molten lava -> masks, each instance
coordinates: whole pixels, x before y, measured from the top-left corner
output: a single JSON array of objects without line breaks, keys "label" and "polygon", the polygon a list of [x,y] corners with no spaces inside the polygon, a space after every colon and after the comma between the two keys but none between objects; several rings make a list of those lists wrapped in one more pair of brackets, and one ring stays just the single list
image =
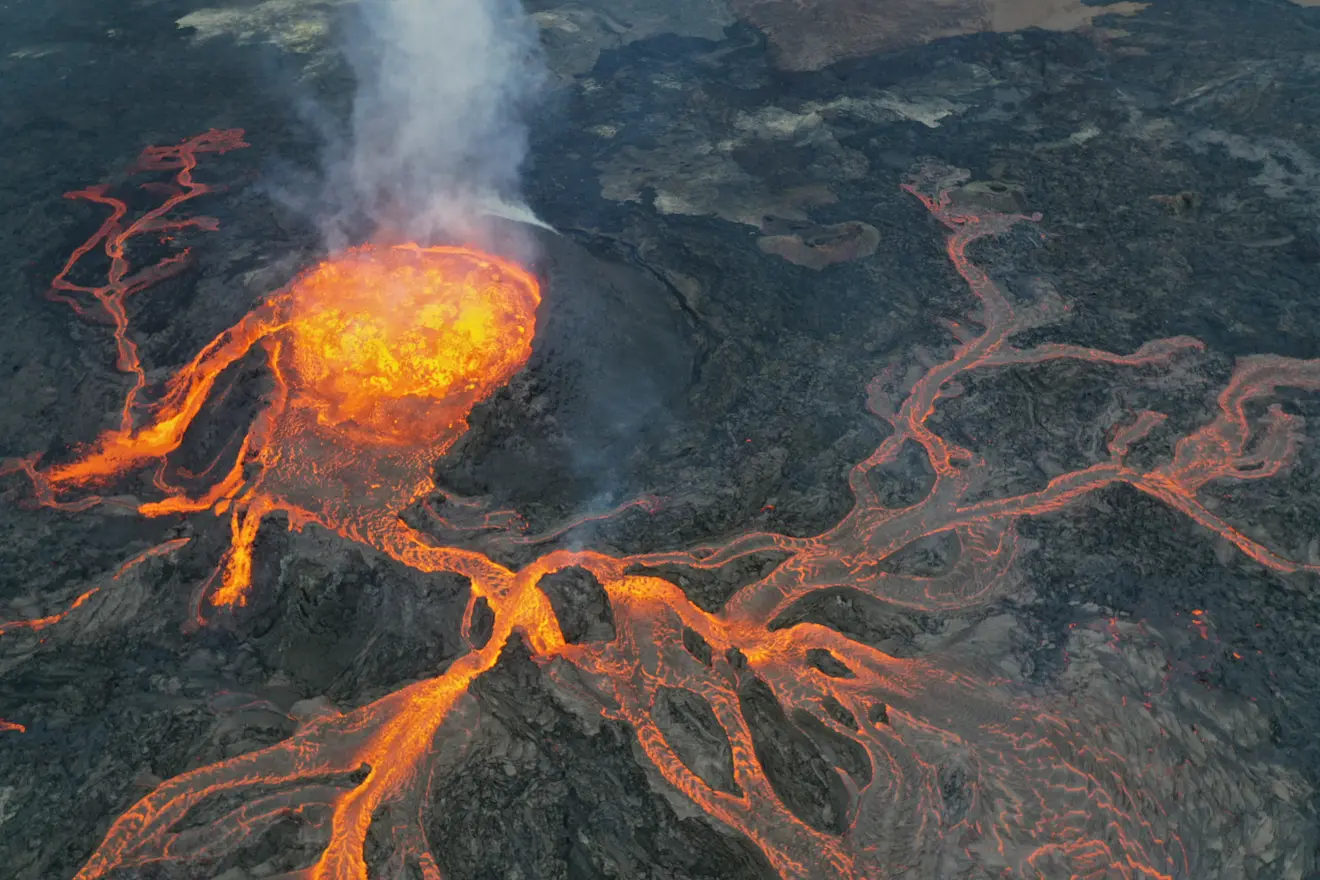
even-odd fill
[{"label": "molten lava", "polygon": [[404,247],[381,249],[365,247],[344,253],[301,276],[287,293],[290,304],[288,374],[292,389],[291,404],[315,409],[318,421],[367,443],[415,443],[453,431],[465,419],[472,406],[506,383],[529,358],[539,297],[536,281],[520,268],[463,249]]},{"label": "molten lava", "polygon": [[[77,251],[56,280],[57,297],[87,316],[95,303],[115,327],[120,369],[134,376],[118,428],[106,432],[77,459],[40,471],[35,456],[8,465],[31,476],[40,503],[72,512],[102,502],[99,495],[65,499],[70,491],[98,486],[153,463],[159,464],[153,483],[166,497],[137,505],[138,512],[149,517],[210,511],[230,518],[232,543],[217,572],[220,584],[204,583],[195,603],[201,623],[203,599],[214,606],[245,605],[251,577],[251,550],[263,517],[283,511],[294,529],[314,522],[350,538],[379,543],[401,528],[396,515],[431,490],[430,467],[466,429],[471,407],[507,382],[529,358],[540,294],[535,277],[508,260],[459,247],[365,246],[335,256],[301,275],[214,340],[166,382],[162,397],[148,408],[137,403],[146,380],[134,344],[127,337],[126,297],[177,268],[182,255],[132,275],[126,255],[131,238],[165,229],[216,228],[213,219],[166,220],[165,212],[210,189],[191,180],[198,152],[221,152],[243,146],[240,131],[212,131],[172,148],[149,148],[137,170],[176,172],[165,206],[126,225],[127,205],[98,188],[71,195],[111,206],[113,216]],[[224,477],[198,496],[170,476],[168,464],[225,372],[255,349],[267,355],[273,385]],[[109,283],[100,287],[73,286],[66,279],[76,263],[99,245],[111,262]]]},{"label": "molten lava", "polygon": [[[518,634],[548,675],[633,728],[641,750],[663,778],[707,815],[752,840],[782,877],[982,876],[1167,878],[1189,875],[1178,815],[1166,811],[1172,768],[1129,764],[1089,727],[1013,690],[1011,684],[921,658],[898,658],[815,623],[784,624],[784,614],[804,598],[843,586],[894,606],[930,612],[981,605],[1011,585],[1021,519],[1051,513],[1109,485],[1126,484],[1183,512],[1270,569],[1316,571],[1250,539],[1198,497],[1211,480],[1261,480],[1287,468],[1299,442],[1301,422],[1273,404],[1261,419],[1248,415],[1283,386],[1320,391],[1320,362],[1261,356],[1241,361],[1218,399],[1215,417],[1177,442],[1167,461],[1142,469],[1128,454],[1167,418],[1149,410],[1112,423],[1102,459],[1019,495],[985,498],[982,457],[936,433],[930,417],[970,373],[1064,359],[1154,371],[1203,347],[1186,337],[1157,340],[1128,355],[1057,343],[1018,348],[1013,341],[1067,310],[1055,294],[1018,304],[967,256],[970,244],[1032,218],[957,207],[947,193],[964,178],[927,168],[907,188],[948,231],[947,254],[979,306],[965,322],[953,322],[947,356],[902,385],[887,371],[868,388],[868,409],[893,431],[848,477],[855,505],[838,525],[815,537],[754,533],[692,551],[622,557],[586,550],[552,552],[515,571],[476,551],[445,546],[401,521],[400,511],[432,490],[429,468],[461,432],[472,404],[507,380],[528,359],[539,293],[530,275],[494,257],[456,249],[359,249],[311,270],[216,339],[172,377],[150,411],[134,406],[143,375],[121,319],[127,264],[116,263],[109,287],[83,290],[111,312],[124,370],[136,377],[121,428],[105,433],[77,459],[42,470],[34,457],[11,465],[28,473],[43,504],[78,511],[101,499],[69,494],[155,463],[161,499],[137,505],[144,516],[212,510],[230,520],[233,539],[212,604],[242,603],[250,582],[252,543],[264,515],[283,510],[294,527],[314,522],[423,571],[463,574],[472,585],[462,629],[472,648],[440,674],[346,713],[311,721],[285,742],[182,774],[161,784],[118,819],[77,877],[94,880],[154,862],[218,859],[290,816],[301,821],[320,854],[290,877],[300,880],[367,880],[367,838],[386,875],[440,880],[438,845],[426,835],[431,778],[459,760],[475,719],[468,689]],[[770,692],[789,718],[803,718],[865,757],[834,768],[849,798],[842,833],[808,823],[785,804],[761,759],[742,699],[752,685]],[[197,496],[177,487],[166,464],[227,368],[257,349],[264,351],[273,385],[227,473]],[[661,691],[683,688],[711,709],[732,754],[732,785],[717,785],[685,762],[656,719]],[[611,640],[568,644],[540,580],[572,566],[591,573],[609,596],[616,635]],[[674,567],[708,572],[768,550],[785,559],[714,612],[701,609],[663,572]],[[926,497],[906,507],[886,507],[872,482],[908,443],[923,451],[935,475]],[[928,577],[901,573],[884,565],[916,541],[948,535],[960,550],[949,570]],[[136,231],[104,192],[115,214],[100,238],[113,258]],[[238,139],[213,133],[174,149],[171,168],[191,170],[197,150]],[[510,543],[537,542],[515,532],[516,517],[486,517],[483,528],[505,528]],[[495,613],[490,637],[471,637],[479,602]],[[93,599],[86,593],[65,613],[30,625],[53,626]],[[966,786],[950,788],[947,767],[955,767]]]}]

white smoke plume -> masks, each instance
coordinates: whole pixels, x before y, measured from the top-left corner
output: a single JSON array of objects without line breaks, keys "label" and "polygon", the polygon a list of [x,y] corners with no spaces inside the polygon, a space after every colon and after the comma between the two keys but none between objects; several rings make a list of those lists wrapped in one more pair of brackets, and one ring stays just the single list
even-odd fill
[{"label": "white smoke plume", "polygon": [[547,80],[535,22],[523,11],[520,0],[361,0],[349,31],[347,52],[359,82],[351,119],[351,135],[329,167],[330,185],[340,189],[340,199],[347,195],[356,213],[364,213],[376,225],[378,237],[416,239],[424,243],[446,239],[483,244],[493,215],[539,224],[520,196],[519,173],[528,146],[524,112]]}]

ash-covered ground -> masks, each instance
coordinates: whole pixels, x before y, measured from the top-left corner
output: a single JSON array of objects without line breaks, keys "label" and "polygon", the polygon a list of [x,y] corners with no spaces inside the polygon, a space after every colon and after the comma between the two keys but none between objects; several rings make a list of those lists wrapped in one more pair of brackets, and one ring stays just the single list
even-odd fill
[{"label": "ash-covered ground", "polygon": [[[1022,494],[1102,458],[1115,413],[1167,412],[1170,442],[1209,421],[1236,359],[1256,354],[1320,358],[1320,9],[1268,0],[1092,6],[1069,2],[887,3],[876,17],[847,0],[819,0],[817,16],[781,0],[532,0],[554,83],[535,115],[524,185],[529,206],[558,233],[537,230],[534,263],[545,297],[532,361],[508,386],[475,410],[467,435],[435,467],[441,489],[521,513],[533,533],[655,495],[659,509],[627,511],[498,560],[516,568],[553,546],[635,554],[718,543],[753,529],[804,537],[829,530],[853,508],[846,476],[891,430],[866,410],[868,382],[889,368],[919,376],[956,346],[943,320],[968,321],[974,301],[943,250],[945,230],[899,183],[930,160],[969,170],[957,197],[985,209],[1043,216],[974,248],[974,257],[1006,291],[1025,300],[1054,288],[1070,311],[1026,340],[1131,352],[1157,337],[1196,336],[1207,348],[1170,372],[1062,362],[976,373],[932,415],[930,427],[986,459],[984,498]],[[191,598],[226,546],[227,523],[210,515],[146,520],[105,506],[76,514],[32,506],[29,482],[11,474],[0,481],[0,623],[57,614],[93,585],[105,589],[61,623],[37,633],[0,631],[0,717],[27,729],[0,735],[0,875],[25,880],[73,877],[116,818],[165,778],[287,739],[309,716],[362,705],[444,669],[461,652],[462,579],[419,573],[321,529],[290,533],[274,518],[258,538],[252,604],[209,627],[185,632]],[[116,420],[126,388],[108,331],[43,298],[50,280],[103,216],[60,195],[102,181],[119,184],[138,151],[213,128],[244,128],[251,148],[206,160],[198,176],[224,186],[195,205],[222,225],[160,248],[192,247],[188,271],[131,299],[133,331],[152,379],[159,380],[325,252],[315,224],[280,194],[315,172],[322,143],[304,102],[345,114],[354,83],[337,51],[338,2],[14,1],[0,9],[0,459],[40,453],[56,461]],[[1169,771],[1159,793],[1189,853],[1173,877],[1319,877],[1320,576],[1275,571],[1145,494],[1116,486],[1023,522],[1011,591],[958,611],[916,612],[837,589],[801,613],[897,657],[950,658],[990,671],[1045,711],[1109,731],[1094,744],[1135,764],[1154,753]],[[481,717],[464,763],[434,780],[425,826],[445,878],[772,877],[757,847],[695,810],[647,768],[627,724],[586,720],[518,643],[472,689]],[[1320,394],[1282,389],[1274,399],[1313,426],[1282,475],[1210,486],[1207,504],[1245,535],[1304,565],[1320,565]],[[805,823],[842,833],[839,747],[775,707],[745,708],[783,800]],[[264,878],[308,864],[315,847],[292,819],[240,852],[210,862],[137,868],[121,876]],[[729,745],[682,700],[663,708],[682,753],[718,777]],[[202,452],[248,420],[262,381],[255,367],[207,419]],[[710,611],[777,562],[753,558],[741,570],[681,581],[694,603]],[[929,463],[915,455],[872,477],[889,504],[912,504],[930,483]],[[953,564],[939,545],[918,546],[896,564],[927,574]],[[181,536],[188,546],[114,577],[134,553]],[[596,596],[567,585],[580,629],[601,618]],[[888,877],[978,876],[892,866]],[[965,781],[950,769],[944,800],[957,807]]]}]

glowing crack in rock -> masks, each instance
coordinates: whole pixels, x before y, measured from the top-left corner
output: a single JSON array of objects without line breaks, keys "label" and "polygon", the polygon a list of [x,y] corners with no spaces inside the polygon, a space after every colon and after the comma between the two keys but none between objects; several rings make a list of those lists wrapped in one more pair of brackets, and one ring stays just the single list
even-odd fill
[{"label": "glowing crack in rock", "polygon": [[[1021,519],[1055,511],[1104,487],[1124,483],[1186,514],[1265,566],[1281,571],[1316,570],[1249,539],[1197,497],[1211,480],[1263,480],[1290,465],[1302,423],[1273,404],[1259,423],[1247,414],[1281,387],[1320,390],[1320,362],[1256,356],[1239,362],[1210,421],[1178,441],[1170,459],[1145,470],[1129,464],[1129,452],[1166,418],[1156,411],[1135,412],[1110,428],[1107,458],[1020,495],[970,500],[987,467],[978,454],[937,434],[929,422],[940,401],[958,395],[967,374],[1065,359],[1152,371],[1203,347],[1185,336],[1154,341],[1127,355],[1059,343],[1017,348],[1015,338],[1060,316],[1068,307],[1054,294],[1018,305],[967,255],[972,242],[1038,219],[956,206],[947,193],[965,177],[929,167],[904,186],[948,229],[947,254],[978,304],[964,322],[949,323],[953,351],[905,388],[885,373],[868,388],[868,408],[893,431],[848,477],[855,505],[837,526],[811,538],[754,532],[717,547],[620,557],[589,551],[554,551],[515,571],[477,552],[444,546],[401,522],[399,512],[430,490],[429,466],[453,444],[472,405],[526,363],[539,291],[530,274],[494,258],[457,249],[358,249],[311,270],[207,346],[172,377],[153,408],[133,406],[144,384],[124,323],[115,319],[121,368],[137,376],[120,429],[109,431],[71,462],[44,469],[34,458],[20,462],[44,504],[76,511],[96,501],[69,493],[166,460],[213,390],[218,372],[258,346],[265,353],[274,388],[248,430],[234,468],[200,496],[184,494],[158,475],[162,498],[139,507],[144,516],[215,509],[232,518],[233,543],[212,602],[240,603],[248,587],[251,543],[264,514],[282,509],[297,523],[318,523],[424,572],[457,572],[472,581],[462,629],[472,648],[441,673],[351,711],[310,721],[285,742],[167,779],[116,821],[77,877],[92,880],[154,862],[215,859],[255,840],[277,821],[296,816],[318,847],[316,858],[290,876],[302,880],[366,880],[368,831],[387,877],[411,870],[438,880],[442,860],[425,830],[431,779],[461,763],[474,716],[469,689],[517,635],[552,679],[634,730],[642,752],[664,780],[713,820],[751,839],[781,877],[884,877],[948,869],[1016,876],[1162,878],[1186,876],[1192,862],[1164,805],[1142,786],[1148,769],[1088,740],[1090,732],[974,672],[889,655],[815,623],[783,624],[784,614],[807,596],[842,585],[901,608],[929,611],[967,608],[1001,595],[1011,584]],[[791,718],[802,718],[862,750],[864,763],[836,770],[849,799],[841,831],[806,821],[789,808],[762,761],[745,705],[752,687],[768,691]],[[732,786],[715,787],[685,763],[656,720],[657,699],[673,687],[703,699],[726,736],[732,755]],[[569,644],[540,581],[571,566],[591,572],[608,594],[616,633],[610,641]],[[711,570],[768,550],[784,561],[712,613],[698,607],[656,568]],[[896,459],[906,443],[921,448],[935,475],[926,496],[907,507],[886,508],[872,482],[873,472]],[[889,571],[882,564],[919,539],[951,535],[961,550],[949,571],[926,578]],[[171,161],[188,170],[202,147],[237,144],[237,134],[213,133],[180,146]],[[967,775],[967,801],[955,810],[939,773],[952,761]],[[127,268],[106,289],[86,290],[119,316]],[[473,615],[481,601],[495,614],[490,638],[473,639]],[[102,238],[118,249],[133,231],[116,220]],[[194,812],[219,801],[227,811],[199,820]],[[434,345],[453,355],[438,362]]]}]

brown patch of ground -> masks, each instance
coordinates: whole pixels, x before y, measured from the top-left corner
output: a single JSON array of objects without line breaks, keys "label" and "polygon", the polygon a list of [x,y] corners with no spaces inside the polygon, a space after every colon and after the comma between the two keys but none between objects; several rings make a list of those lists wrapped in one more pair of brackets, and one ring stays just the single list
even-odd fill
[{"label": "brown patch of ground", "polygon": [[879,244],[880,234],[876,228],[868,224],[856,221],[817,227],[794,234],[770,235],[760,238],[757,243],[762,252],[777,255],[794,264],[819,271],[830,265],[868,257],[874,254]]},{"label": "brown patch of ground", "polygon": [[845,58],[898,49],[953,36],[983,32],[1010,32],[1032,28],[1064,31],[1089,26],[1098,15],[1134,15],[1149,4],[1126,1],[1088,7],[1080,0],[816,0],[810,4],[795,0],[731,0],[735,13],[766,33],[775,49],[779,66],[793,70],[818,70]]}]

